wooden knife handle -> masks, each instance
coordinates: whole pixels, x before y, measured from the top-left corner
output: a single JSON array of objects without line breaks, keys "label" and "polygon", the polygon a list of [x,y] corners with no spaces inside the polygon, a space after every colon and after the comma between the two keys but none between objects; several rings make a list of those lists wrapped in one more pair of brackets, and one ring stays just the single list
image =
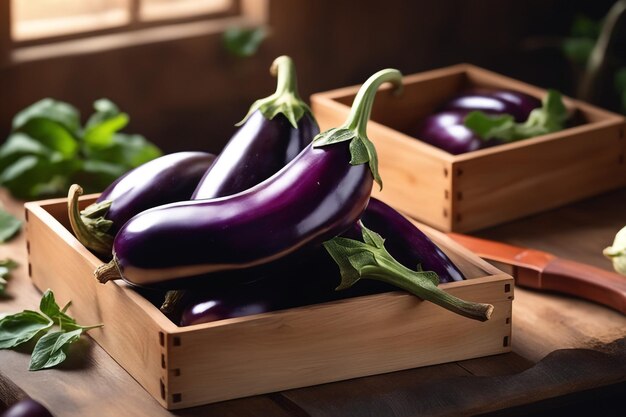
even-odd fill
[{"label": "wooden knife handle", "polygon": [[554,258],[546,266],[542,272],[540,288],[569,294],[600,303],[626,314],[626,277],[598,268],[566,259]]}]

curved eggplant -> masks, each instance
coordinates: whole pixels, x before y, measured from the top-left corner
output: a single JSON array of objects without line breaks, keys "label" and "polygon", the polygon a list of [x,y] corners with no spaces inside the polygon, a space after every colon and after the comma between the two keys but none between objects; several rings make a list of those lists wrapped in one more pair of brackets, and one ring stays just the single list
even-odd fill
[{"label": "curved eggplant", "polygon": [[31,398],[27,398],[17,402],[3,412],[0,417],[53,417],[49,410],[40,403],[36,401]]},{"label": "curved eggplant", "polygon": [[[385,203],[372,197],[361,219],[362,223],[385,238],[385,246],[394,259],[407,268],[414,268],[419,264],[423,270],[436,272],[440,283],[465,280],[464,275],[442,250],[427,236],[404,216]],[[360,224],[355,225],[360,229]],[[362,235],[359,230],[358,236]]]},{"label": "curved eggplant", "polygon": [[464,119],[468,112],[464,110],[447,110],[426,117],[412,134],[412,135],[421,140],[455,155],[480,149],[483,145],[483,140],[471,130],[464,125]]},{"label": "curved eggplant", "polygon": [[233,194],[247,189],[265,180],[282,168],[305,148],[319,132],[319,128],[309,108],[298,95],[295,68],[292,60],[287,56],[282,56],[275,59],[269,71],[278,78],[276,92],[268,97],[257,101],[252,105],[248,114],[240,123],[241,127],[229,141],[199,183],[191,199],[209,199]]},{"label": "curved eggplant", "polygon": [[316,245],[338,235],[355,223],[367,206],[373,181],[381,182],[376,166],[375,149],[364,134],[377,88],[384,82],[401,83],[401,74],[395,70],[383,70],[369,78],[356,96],[349,118],[344,126],[321,134],[284,168],[265,181],[243,192],[224,198],[174,203],[147,210],[135,216],[120,229],[114,240],[113,260],[97,269],[94,274],[101,282],[122,278],[134,285],[149,285],[212,272],[241,269],[268,263],[307,245]]},{"label": "curved eggplant", "polygon": [[527,120],[532,110],[541,107],[541,101],[535,97],[517,91],[509,90],[494,90],[478,89],[462,93],[454,97],[443,105],[440,111],[481,111],[488,114],[500,115],[501,114],[511,114],[518,123]]},{"label": "curved eggplant", "polygon": [[[249,275],[257,277],[254,281],[237,283],[226,288],[210,288],[201,290],[181,303],[187,307],[181,308],[180,325],[184,326],[237,317],[347,298],[396,290],[393,286],[379,281],[367,280],[347,289],[340,291],[334,290],[341,280],[337,265],[321,246],[316,249],[294,254],[282,263],[264,271],[254,271]],[[390,254],[405,267],[412,268],[420,264],[424,270],[437,272],[440,282],[451,282],[465,279],[462,273],[447,256],[418,228],[397,211],[381,201],[372,197],[360,221],[385,238],[385,245]],[[359,222],[342,234],[348,238],[361,239],[361,228]],[[167,311],[171,316],[177,317],[174,309]],[[298,279],[293,279],[294,271],[297,271]]]},{"label": "curved eggplant", "polygon": [[215,160],[215,155],[203,152],[179,152],[162,156],[146,163],[124,174],[103,191],[95,203],[79,213],[77,197],[82,194],[82,189],[74,184],[70,189],[68,203],[70,223],[75,235],[81,243],[101,256],[111,256],[113,237],[130,218],[147,209],[165,204],[189,199],[203,175]]},{"label": "curved eggplant", "polygon": [[522,122],[527,120],[533,110],[541,107],[541,100],[520,92],[509,90],[472,90],[458,95],[446,102],[437,113],[430,115],[424,119],[409,133],[423,141],[453,154],[460,154],[504,143],[504,141],[497,139],[486,140],[465,125],[465,118],[470,112],[480,111],[489,115],[511,115],[516,122]]}]

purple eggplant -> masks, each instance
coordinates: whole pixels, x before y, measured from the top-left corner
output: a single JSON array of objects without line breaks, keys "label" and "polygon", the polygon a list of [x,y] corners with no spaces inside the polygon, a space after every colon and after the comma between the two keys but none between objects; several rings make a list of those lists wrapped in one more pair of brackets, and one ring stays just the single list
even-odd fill
[{"label": "purple eggplant", "polygon": [[455,155],[477,150],[484,146],[482,139],[471,130],[464,125],[464,119],[468,112],[464,110],[449,110],[433,114],[424,119],[412,135],[421,140]]},{"label": "purple eggplant", "polygon": [[140,213],[127,222],[116,235],[113,247],[113,260],[97,269],[94,274],[102,282],[121,278],[134,285],[147,285],[173,281],[203,274],[242,269],[268,263],[285,256],[307,245],[317,245],[340,234],[356,222],[366,208],[374,180],[380,183],[377,169],[375,149],[364,134],[377,88],[385,81],[400,85],[401,75],[397,70],[382,70],[368,79],[356,96],[350,115],[344,126],[322,133],[284,168],[263,182],[238,194],[222,198],[174,203],[161,206]]},{"label": "purple eggplant", "polygon": [[532,110],[541,107],[541,101],[533,97],[520,92],[505,90],[474,90],[456,96],[444,104],[438,112],[425,118],[409,133],[423,141],[455,155],[473,151],[503,143],[501,140],[495,139],[484,140],[464,124],[466,116],[473,111],[481,111],[489,115],[499,115],[510,114],[518,123],[527,120]]},{"label": "purple eggplant", "polygon": [[[293,254],[287,259],[264,270],[258,270],[250,273],[250,282],[243,282],[220,288],[206,288],[187,297],[180,319],[180,325],[185,326],[283,309],[396,290],[393,286],[379,281],[365,280],[352,287],[339,291],[333,290],[342,281],[336,264],[321,246],[315,249]],[[437,272],[440,282],[451,282],[465,279],[462,273],[447,256],[420,230],[397,211],[379,200],[371,198],[361,220],[365,224],[373,230],[385,237],[385,244],[390,254],[399,262],[409,269],[419,264],[424,270]],[[359,222],[342,234],[346,237],[360,239],[361,228]],[[177,317],[175,310],[168,310],[172,317]],[[297,271],[298,279],[294,279],[294,271]]]},{"label": "purple eggplant", "polygon": [[319,128],[309,108],[298,95],[295,68],[292,60],[287,56],[282,56],[275,59],[269,71],[278,78],[276,92],[268,97],[255,101],[244,119],[239,123],[241,127],[225,146],[214,163],[207,171],[194,192],[192,199],[209,199],[233,194],[247,189],[263,181],[281,169],[305,148],[319,132]]},{"label": "purple eggplant", "polygon": [[122,226],[133,216],[147,209],[165,204],[189,199],[203,175],[215,160],[215,155],[203,152],[179,152],[162,156],[146,163],[124,174],[103,191],[95,203],[79,213],[78,206],[78,196],[82,194],[82,189],[77,185],[73,185],[70,189],[68,201],[70,224],[79,241],[99,255],[111,258],[113,238]]},{"label": "purple eggplant", "polygon": [[[281,169],[305,148],[319,132],[319,128],[308,106],[303,102],[298,93],[295,66],[291,58],[287,56],[280,56],[274,60],[270,68],[270,73],[277,77],[277,86],[274,94],[254,102],[245,118],[239,124],[240,128],[229,141],[198,184],[192,196],[194,200],[217,198],[241,192],[265,180]],[[166,295],[160,311],[169,316],[177,308],[176,306],[185,295],[179,290],[171,290]],[[227,279],[237,279],[235,276]]]},{"label": "purple eggplant", "polygon": [[466,92],[454,97],[443,105],[440,111],[481,111],[488,114],[498,115],[503,114],[511,114],[518,123],[527,120],[532,110],[541,106],[541,101],[535,97],[520,92],[509,90],[487,90],[482,89]]},{"label": "purple eggplant", "polygon": [[[371,198],[366,210],[361,218],[362,223],[385,238],[386,247],[389,252],[399,263],[408,268],[414,268],[419,264],[423,270],[436,272],[440,283],[465,280],[464,275],[442,250],[427,236],[404,216],[388,205],[377,199]],[[360,228],[359,223],[355,227]]]},{"label": "purple eggplant", "polygon": [[30,398],[25,399],[21,400],[14,404],[2,413],[0,417],[53,417],[53,416],[48,409],[38,402]]}]

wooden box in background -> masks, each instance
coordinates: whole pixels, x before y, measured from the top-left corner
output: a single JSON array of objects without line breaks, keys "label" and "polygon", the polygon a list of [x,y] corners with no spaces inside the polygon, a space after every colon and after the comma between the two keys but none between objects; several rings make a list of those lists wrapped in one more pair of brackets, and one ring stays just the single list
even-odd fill
[{"label": "wooden box in background", "polygon": [[[30,277],[40,290],[51,288],[61,306],[72,300],[71,314],[82,324],[104,323],[104,327],[90,331],[89,335],[164,407],[175,409],[242,397],[434,364],[508,352],[511,348],[511,310],[513,295],[513,279],[459,246],[440,233],[427,228],[423,229],[451,258],[469,279],[465,281],[442,284],[441,288],[462,299],[493,304],[495,309],[490,321],[480,322],[462,317],[406,293],[392,292],[178,328],[152,304],[123,283],[112,282],[102,285],[95,280],[93,272],[102,262],[82,246],[69,230],[66,198],[38,202],[26,203],[27,237]],[[81,209],[94,201],[95,195],[81,198]]]},{"label": "wooden box in background", "polygon": [[[378,91],[367,133],[379,152],[379,166],[384,185],[382,192],[375,186],[373,195],[414,218],[443,231],[468,232],[499,224],[626,185],[626,167],[624,160],[626,146],[624,117],[566,97],[566,105],[579,124],[555,133],[459,155],[454,155],[404,134],[456,93],[474,87],[517,90],[540,98],[544,96],[545,90],[466,64],[404,76],[404,93],[397,98],[384,88]],[[355,86],[312,95],[312,108],[322,130],[338,126],[346,120],[351,105],[359,87]]]}]

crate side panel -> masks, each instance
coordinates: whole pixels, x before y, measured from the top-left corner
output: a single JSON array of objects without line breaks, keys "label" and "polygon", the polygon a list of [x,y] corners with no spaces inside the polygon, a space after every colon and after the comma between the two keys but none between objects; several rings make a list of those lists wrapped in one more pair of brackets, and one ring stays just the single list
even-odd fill
[{"label": "crate side panel", "polygon": [[192,406],[208,401],[212,402],[411,368],[501,353],[510,351],[510,326],[513,279],[503,274],[499,277],[479,278],[458,286],[450,285],[445,289],[455,295],[469,300],[492,303],[495,308],[491,321],[479,322],[461,317],[433,304],[404,293],[390,293],[289,310],[247,321],[179,334],[178,346],[172,347],[170,364],[178,376],[172,379],[172,392],[176,392],[180,407]]},{"label": "crate side panel", "polygon": [[393,207],[424,223],[444,231],[449,231],[451,226],[451,201],[452,197],[451,182],[451,164],[445,159],[418,150],[421,144],[407,137],[398,138],[398,134],[382,125],[371,123],[369,136],[374,143],[378,152],[380,174],[383,181],[383,190],[375,185],[371,195],[384,201]]},{"label": "crate side panel", "polygon": [[475,230],[536,213],[623,186],[626,182],[624,163],[623,123],[615,123],[609,126],[595,128],[591,125],[575,134],[570,132],[554,140],[537,141],[527,146],[521,146],[502,152],[495,152],[478,158],[468,159],[455,166],[453,190],[455,196],[454,231]]},{"label": "crate side panel", "polygon": [[32,280],[40,290],[52,289],[59,303],[63,304],[71,300],[70,313],[82,324],[92,324],[103,323],[105,327],[90,330],[88,334],[115,360],[153,396],[165,406],[164,400],[161,395],[161,380],[166,387],[166,372],[161,366],[165,348],[160,346],[159,337],[160,329],[151,318],[129,295],[129,289],[115,283],[99,284],[93,276],[94,263],[88,260],[81,252],[86,250],[77,242],[68,241],[55,231],[62,227],[46,210],[29,210],[27,229]]}]

